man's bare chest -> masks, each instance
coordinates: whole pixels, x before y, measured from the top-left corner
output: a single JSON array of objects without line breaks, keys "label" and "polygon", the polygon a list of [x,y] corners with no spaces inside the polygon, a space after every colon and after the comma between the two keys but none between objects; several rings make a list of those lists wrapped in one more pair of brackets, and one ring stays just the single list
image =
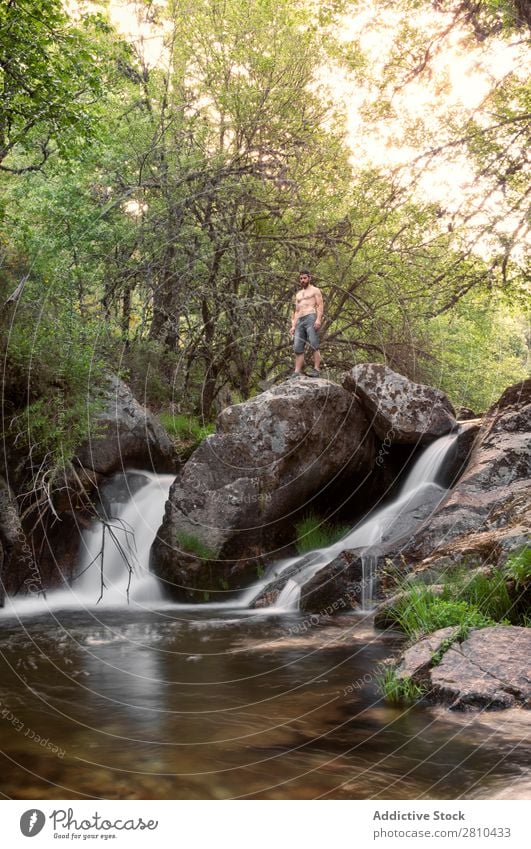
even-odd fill
[{"label": "man's bare chest", "polygon": [[298,305],[305,306],[310,305],[314,306],[316,296],[316,292],[313,290],[309,291],[303,290],[298,292],[296,296],[296,300]]}]

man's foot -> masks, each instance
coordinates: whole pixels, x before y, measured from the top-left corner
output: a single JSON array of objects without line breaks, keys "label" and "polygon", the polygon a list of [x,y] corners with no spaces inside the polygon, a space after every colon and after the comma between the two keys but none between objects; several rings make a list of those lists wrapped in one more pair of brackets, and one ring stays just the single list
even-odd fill
[{"label": "man's foot", "polygon": [[288,379],[295,379],[303,377],[301,372],[297,372],[295,371],[290,375]]},{"label": "man's foot", "polygon": [[320,376],[320,372],[317,368],[313,368],[308,371],[307,376],[314,378],[319,378]]}]

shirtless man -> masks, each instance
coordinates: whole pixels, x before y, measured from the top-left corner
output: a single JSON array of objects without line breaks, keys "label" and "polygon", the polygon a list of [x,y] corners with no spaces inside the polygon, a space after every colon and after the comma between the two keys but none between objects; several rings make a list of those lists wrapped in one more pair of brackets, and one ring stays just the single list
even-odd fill
[{"label": "shirtless man", "polygon": [[304,270],[299,273],[299,280],[302,288],[297,292],[295,299],[295,309],[293,314],[290,335],[294,338],[295,370],[292,377],[300,377],[304,364],[304,350],[307,341],[313,350],[314,367],[307,376],[320,377],[320,371],[319,330],[321,326],[323,314],[323,298],[320,290],[311,283],[311,276],[308,271]]}]

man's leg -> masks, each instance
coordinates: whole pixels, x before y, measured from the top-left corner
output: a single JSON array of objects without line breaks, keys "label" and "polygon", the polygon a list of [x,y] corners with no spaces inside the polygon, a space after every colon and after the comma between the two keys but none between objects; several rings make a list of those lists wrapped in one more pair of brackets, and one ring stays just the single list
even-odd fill
[{"label": "man's leg", "polygon": [[321,359],[319,345],[320,347],[320,337],[319,333],[315,328],[315,317],[309,322],[308,335],[309,342],[313,350],[313,359],[314,367],[309,376],[314,377],[320,377],[320,365]]},{"label": "man's leg", "polygon": [[294,337],[295,368],[294,375],[301,375],[304,364],[304,350],[307,339],[306,330],[303,323],[300,319],[296,325]]},{"label": "man's leg", "polygon": [[295,359],[295,373],[301,373],[304,365],[304,353],[300,353],[302,354],[296,354]]}]

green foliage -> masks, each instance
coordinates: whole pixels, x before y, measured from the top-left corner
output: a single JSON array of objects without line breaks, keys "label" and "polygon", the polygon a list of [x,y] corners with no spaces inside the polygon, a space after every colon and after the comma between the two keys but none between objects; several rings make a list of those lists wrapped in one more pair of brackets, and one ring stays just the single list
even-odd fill
[{"label": "green foliage", "polygon": [[465,624],[459,626],[456,632],[451,636],[442,640],[440,645],[436,652],[434,652],[431,658],[431,666],[438,666],[444,655],[452,645],[459,642],[459,643],[465,640],[470,630],[470,626]]},{"label": "green foliage", "polygon": [[[460,630],[456,639],[463,639],[466,632],[473,627],[482,627],[499,623],[527,626],[529,614],[525,591],[531,580],[531,556],[529,547],[524,547],[511,555],[504,566],[486,572],[479,569],[471,570],[470,565],[464,564],[441,577],[441,584],[438,590],[434,591],[414,577],[403,581],[399,586],[400,597],[392,609],[391,614],[397,624],[413,641],[442,627],[457,626]],[[510,581],[515,583],[519,596],[511,592]]]},{"label": "green foliage", "polygon": [[395,705],[409,705],[417,702],[423,698],[426,694],[426,688],[407,677],[399,678],[395,667],[388,665],[382,665],[379,670],[376,679],[378,687],[386,702]]},{"label": "green foliage", "polygon": [[423,584],[413,584],[409,586],[407,596],[397,601],[391,612],[398,625],[409,637],[413,641],[436,630],[450,626],[458,626],[462,628],[483,627],[496,624],[494,620],[484,614],[465,600],[447,599],[435,594]]},{"label": "green foliage", "polygon": [[504,571],[500,569],[494,569],[489,575],[477,570],[471,575],[463,572],[445,580],[441,598],[445,600],[462,600],[486,617],[498,622],[512,619],[514,603],[510,596]]},{"label": "green foliage", "polygon": [[77,25],[70,19],[60,0],[33,0],[26,2],[15,1],[0,3],[0,85],[2,92],[2,114],[0,120],[0,168],[17,173],[41,167],[53,151],[71,155],[80,151],[88,138],[94,135],[97,126],[98,102],[104,95],[104,82],[110,71],[108,64],[111,59],[108,51],[102,49],[105,37],[110,35],[110,28],[101,15],[80,15]]},{"label": "green foliage", "polygon": [[529,370],[528,319],[525,308],[517,304],[509,305],[500,298],[493,295],[486,297],[479,292],[474,292],[461,299],[452,310],[431,320],[426,328],[426,336],[430,341],[434,361],[432,365],[426,365],[426,379],[435,385],[443,387],[456,406],[466,406],[478,413],[483,412],[498,399],[505,387],[526,379]]},{"label": "green foliage", "polygon": [[[13,324],[9,337],[2,346],[5,366],[4,397],[4,436],[17,454],[26,455],[30,461],[30,466],[43,472],[63,467],[70,461],[75,450],[86,440],[96,438],[100,431],[96,415],[104,407],[101,389],[105,363],[97,349],[98,328],[82,321],[64,298],[50,298],[47,310],[40,313],[30,304],[21,308],[18,321]],[[22,385],[25,393],[19,393]]]},{"label": "green foliage", "polygon": [[527,587],[531,582],[531,546],[524,546],[521,550],[514,553],[507,559],[504,569],[505,575],[509,578],[515,581],[517,587]]},{"label": "green foliage", "polygon": [[177,540],[182,549],[185,551],[195,555],[203,560],[216,560],[216,552],[211,549],[202,542],[198,537],[191,533],[183,531],[179,531],[177,534]]},{"label": "green foliage", "polygon": [[295,525],[296,533],[296,545],[297,551],[301,554],[317,549],[328,546],[340,540],[350,530],[348,526],[343,526],[337,525],[327,522],[320,517],[313,513],[309,513],[308,515]]},{"label": "green foliage", "polygon": [[[511,298],[516,290],[506,285],[509,265],[501,255],[492,261],[468,247],[466,226],[451,231],[440,207],[393,174],[352,163],[345,139],[345,118],[336,99],[322,84],[322,67],[343,60],[351,73],[369,77],[373,70],[359,43],[349,46],[334,40],[335,23],[345,4],[254,0],[166,4],[163,12],[171,46],[166,69],[143,67],[100,14],[69,17],[59,0],[0,4],[0,78],[3,88],[4,123],[0,125],[0,165],[22,173],[1,173],[0,216],[2,220],[0,288],[4,301],[24,279],[24,290],[3,331],[8,374],[7,414],[11,439],[34,458],[45,455],[56,464],[94,427],[83,397],[105,368],[122,371],[140,401],[165,412],[177,396],[207,421],[221,405],[253,396],[266,379],[288,373],[293,359],[287,331],[298,267],[309,264],[326,298],[323,354],[333,377],[356,361],[383,360],[399,371],[446,389],[456,403],[484,409],[507,384],[522,377],[526,355],[525,307],[493,295],[501,282]],[[511,149],[509,136],[483,133],[480,116],[466,127],[469,156],[501,180],[510,200],[522,192],[523,173],[517,160],[496,172],[500,152]],[[526,94],[517,80],[506,80],[492,102],[507,127],[519,127]],[[194,418],[161,413],[161,420],[183,447],[183,456],[212,430]],[[425,35],[408,19],[402,33],[415,49],[405,59],[401,42],[387,67],[397,78],[414,56],[425,56]],[[298,532],[300,551],[328,544],[344,531],[315,520]],[[393,115],[392,92],[384,90],[376,107],[382,119]],[[450,120],[446,131],[459,135],[464,127]]]},{"label": "green foliage", "polygon": [[215,432],[215,424],[203,424],[195,417],[191,415],[179,414],[174,414],[162,411],[159,415],[161,422],[169,434],[176,436],[180,439],[198,444],[209,435]]}]

